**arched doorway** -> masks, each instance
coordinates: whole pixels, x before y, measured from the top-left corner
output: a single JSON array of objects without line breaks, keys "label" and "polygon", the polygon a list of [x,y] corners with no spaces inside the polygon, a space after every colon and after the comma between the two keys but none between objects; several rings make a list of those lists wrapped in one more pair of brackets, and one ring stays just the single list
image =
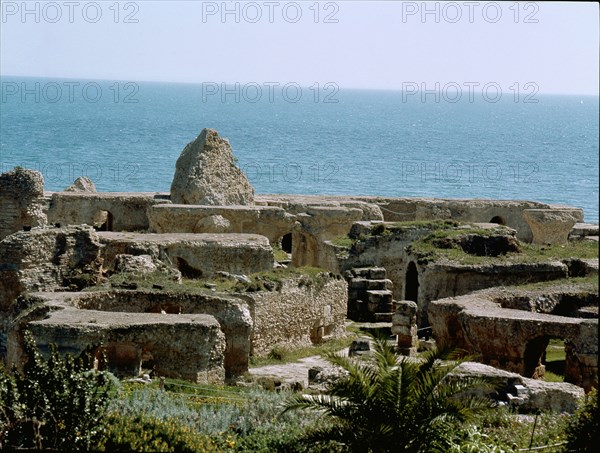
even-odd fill
[{"label": "arched doorway", "polygon": [[504,219],[500,216],[494,216],[489,222],[489,223],[493,223],[501,225],[505,225],[506,224]]},{"label": "arched doorway", "polygon": [[409,301],[418,302],[419,287],[418,272],[415,263],[411,261],[408,265],[407,268],[405,280],[405,290],[404,299]]},{"label": "arched doorway", "polygon": [[289,254],[293,253],[292,252],[292,233],[287,233],[282,237],[281,242],[281,246],[282,250]]}]

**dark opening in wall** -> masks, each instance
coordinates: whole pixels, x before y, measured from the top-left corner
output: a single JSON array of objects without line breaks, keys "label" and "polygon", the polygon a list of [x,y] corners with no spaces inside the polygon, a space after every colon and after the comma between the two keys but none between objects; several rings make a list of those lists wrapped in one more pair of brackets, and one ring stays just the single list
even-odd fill
[{"label": "dark opening in wall", "polygon": [[527,343],[524,355],[524,376],[530,378],[539,378],[540,372],[537,368],[541,367],[544,359],[545,351],[549,342],[549,337],[541,336],[533,339]]},{"label": "dark opening in wall", "polygon": [[285,235],[284,235],[281,240],[281,249],[287,253],[292,253],[292,235],[293,234],[289,233]]},{"label": "dark opening in wall", "polygon": [[99,210],[94,214],[93,221],[93,226],[95,230],[100,231],[113,231],[113,218],[112,214],[108,211],[104,210]]},{"label": "dark opening in wall", "polygon": [[414,262],[410,262],[407,268],[405,282],[405,295],[404,299],[407,300],[412,301],[416,303],[418,300],[419,286],[418,275],[418,271]]},{"label": "dark opening in wall", "polygon": [[176,257],[176,264],[177,268],[181,273],[184,278],[196,279],[202,277],[202,271],[190,266],[186,260],[180,257]]},{"label": "dark opening in wall", "polygon": [[489,222],[489,223],[493,223],[501,225],[505,225],[506,224],[504,219],[500,216],[494,216]]}]

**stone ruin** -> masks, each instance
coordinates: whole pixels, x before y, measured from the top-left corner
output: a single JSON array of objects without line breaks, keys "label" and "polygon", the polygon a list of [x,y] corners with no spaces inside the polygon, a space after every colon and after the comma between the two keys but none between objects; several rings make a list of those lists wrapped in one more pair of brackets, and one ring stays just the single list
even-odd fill
[{"label": "stone ruin", "polygon": [[[562,338],[570,344],[567,380],[587,388],[597,387],[597,350],[589,345],[597,342],[597,291],[577,313],[596,313],[594,317],[517,308],[479,292],[491,288],[558,281],[569,277],[598,274],[598,259],[508,261],[494,258],[519,251],[520,244],[559,244],[568,241],[598,241],[598,226],[584,223],[581,209],[529,201],[469,200],[344,196],[257,195],[235,163],[230,145],[214,131],[206,128],[197,139],[187,145],[178,160],[170,193],[120,193],[96,192],[91,181],[79,180],[65,192],[44,192],[41,174],[20,168],[0,176],[0,304],[1,310],[0,357],[11,364],[20,362],[22,330],[30,328],[42,349],[55,342],[63,351],[81,352],[92,347],[107,352],[109,367],[119,374],[135,374],[149,367],[162,376],[175,376],[200,382],[219,382],[246,372],[250,355],[267,355],[274,346],[296,347],[343,335],[345,318],[382,325],[397,336],[400,351],[413,356],[428,335],[440,342],[452,342],[480,355],[484,363],[532,377],[532,365],[548,338]],[[528,336],[509,338],[500,327],[495,338],[474,333],[486,314],[520,332],[527,326]],[[429,253],[423,244],[490,259],[480,263],[463,262]],[[144,275],[160,275],[178,287],[137,287]],[[198,292],[178,284],[182,279],[203,284]],[[243,286],[234,290],[221,290],[218,285],[227,280]],[[278,270],[287,272],[275,282],[262,276]],[[440,230],[453,233],[424,244]],[[306,274],[305,266],[322,269],[318,276]],[[122,276],[122,282],[111,288],[114,277]]]}]

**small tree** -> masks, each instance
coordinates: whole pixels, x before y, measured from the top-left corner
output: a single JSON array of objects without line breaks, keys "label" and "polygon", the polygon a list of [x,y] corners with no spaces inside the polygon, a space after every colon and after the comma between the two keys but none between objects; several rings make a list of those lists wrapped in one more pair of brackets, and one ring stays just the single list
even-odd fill
[{"label": "small tree", "polygon": [[46,361],[40,354],[30,333],[26,332],[24,338],[24,348],[28,358],[21,373],[14,368],[11,375],[4,368],[0,369],[0,447],[48,449],[90,450],[101,435],[102,419],[105,414],[109,400],[109,392],[113,378],[110,373],[89,370],[82,358],[76,359],[70,355],[63,357],[59,354],[55,345],[51,346],[50,356]]},{"label": "small tree", "polygon": [[299,395],[292,398],[285,410],[312,409],[321,411],[332,419],[332,427],[314,433],[313,439],[336,439],[350,447],[352,451],[377,452],[399,451],[418,452],[445,451],[460,424],[473,419],[477,414],[491,406],[492,401],[488,398],[475,396],[472,390],[480,386],[489,390],[490,386],[485,380],[469,377],[449,379],[448,374],[462,362],[457,354],[436,350],[427,352],[421,361],[404,357],[399,358],[389,347],[385,338],[374,338],[374,364],[360,363],[354,359],[333,354],[327,357],[329,361],[347,371],[348,375],[332,384],[327,395]]}]

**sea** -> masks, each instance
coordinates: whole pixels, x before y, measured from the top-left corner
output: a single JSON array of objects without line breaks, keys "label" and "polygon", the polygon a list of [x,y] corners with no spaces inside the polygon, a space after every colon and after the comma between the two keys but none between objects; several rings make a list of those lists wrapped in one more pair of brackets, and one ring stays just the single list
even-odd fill
[{"label": "sea", "polygon": [[91,177],[99,191],[169,192],[176,161],[185,145],[196,138],[203,128],[213,128],[230,141],[238,166],[244,171],[259,194],[318,194],[531,200],[583,208],[586,222],[598,223],[599,153],[599,97],[537,94],[531,87],[495,87],[485,90],[440,87],[421,92],[347,89],[328,82],[305,87],[295,83],[263,83],[231,84],[210,82],[194,84],[12,77],[1,76],[0,119],[0,173],[18,166],[39,170],[44,176],[46,190],[61,191],[81,175]]}]

